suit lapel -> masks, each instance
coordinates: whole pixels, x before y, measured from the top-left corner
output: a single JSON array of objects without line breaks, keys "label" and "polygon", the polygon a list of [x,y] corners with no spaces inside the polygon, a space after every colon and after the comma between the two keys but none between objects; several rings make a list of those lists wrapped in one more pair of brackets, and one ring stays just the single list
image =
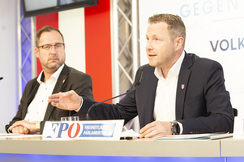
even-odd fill
[{"label": "suit lapel", "polygon": [[155,98],[156,92],[158,79],[157,78],[154,74],[155,67],[153,67],[149,65],[144,65],[143,68],[144,71],[143,72],[142,80],[140,85],[136,91],[136,99],[140,102],[136,102],[137,105],[138,113],[140,120],[140,126],[141,128],[147,124],[152,122],[153,120],[154,122],[154,117],[153,117]]},{"label": "suit lapel", "polygon": [[[64,65],[64,67],[60,74],[56,84],[52,93],[53,94],[57,93],[62,91],[62,88],[69,74],[69,69],[67,65]],[[49,102],[44,119],[45,120],[47,120],[45,121],[49,120],[51,115],[54,108],[54,106],[52,106]]]},{"label": "suit lapel", "polygon": [[[147,95],[151,97],[148,97],[153,99],[152,100],[148,100],[147,99],[149,98],[147,98],[144,100],[147,100],[147,101],[148,106],[147,104],[145,111],[145,114],[149,114],[146,116],[150,117],[149,123],[150,122],[154,121],[154,117],[153,116],[155,103],[156,91],[158,82],[158,78],[154,75],[154,72],[155,68],[153,68],[153,72],[149,74],[153,75],[149,77],[150,79],[149,78],[149,83],[147,84],[148,88],[146,93],[149,94]],[[150,111],[147,110],[151,109],[150,110]]]},{"label": "suit lapel", "polygon": [[190,67],[192,66],[194,58],[194,56],[190,55],[189,56],[186,52],[180,71],[178,81],[176,96],[176,120],[182,119],[183,114],[184,104],[185,96],[188,84],[189,76],[190,78],[191,71]]}]

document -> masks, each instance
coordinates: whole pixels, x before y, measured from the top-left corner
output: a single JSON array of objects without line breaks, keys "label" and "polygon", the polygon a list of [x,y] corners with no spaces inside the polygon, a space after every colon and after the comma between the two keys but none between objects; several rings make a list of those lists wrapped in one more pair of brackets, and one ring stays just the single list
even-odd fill
[{"label": "document", "polygon": [[135,131],[131,129],[126,131],[121,132],[120,137],[120,139],[129,139],[138,138],[140,134],[135,132]]},{"label": "document", "polygon": [[192,134],[176,135],[170,135],[154,139],[155,141],[166,140],[211,140],[225,138],[232,137],[233,135],[233,133],[212,133],[208,134]]},{"label": "document", "polygon": [[43,136],[39,134],[29,134],[25,135],[23,134],[19,134],[5,133],[0,133],[0,138],[19,138],[34,137],[39,137]]}]

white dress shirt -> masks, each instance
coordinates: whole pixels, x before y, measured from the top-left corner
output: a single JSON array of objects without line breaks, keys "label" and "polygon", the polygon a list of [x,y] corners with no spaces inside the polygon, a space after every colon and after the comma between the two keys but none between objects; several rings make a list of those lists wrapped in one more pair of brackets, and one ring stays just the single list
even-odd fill
[{"label": "white dress shirt", "polygon": [[175,112],[176,98],[176,94],[178,79],[179,73],[185,54],[184,50],[180,57],[177,61],[171,68],[168,73],[167,78],[164,78],[162,72],[160,68],[155,68],[154,75],[158,78],[158,82],[156,92],[155,102],[154,109],[154,119],[157,121],[174,121],[175,119]]},{"label": "white dress shirt", "polygon": [[44,81],[43,75],[44,77],[43,70],[40,74],[37,79],[37,81],[40,85],[38,89],[34,98],[28,107],[27,112],[27,113],[24,120],[26,120],[30,122],[43,121],[46,111],[48,104],[48,96],[50,96],[51,95],[56,84],[58,78],[64,66],[64,64],[45,82],[47,83],[42,82]]}]

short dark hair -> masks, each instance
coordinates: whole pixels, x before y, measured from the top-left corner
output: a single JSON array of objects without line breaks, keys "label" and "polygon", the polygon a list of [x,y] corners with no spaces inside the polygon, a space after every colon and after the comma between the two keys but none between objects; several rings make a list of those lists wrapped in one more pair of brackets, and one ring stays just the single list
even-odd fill
[{"label": "short dark hair", "polygon": [[183,37],[183,48],[185,45],[186,33],[186,29],[184,23],[181,18],[177,15],[169,14],[157,14],[150,17],[149,16],[148,22],[149,24],[153,24],[161,22],[165,22],[168,26],[167,28],[170,36],[172,40],[179,36],[182,37]]},{"label": "short dark hair", "polygon": [[49,26],[45,26],[43,27],[39,30],[38,31],[36,35],[36,46],[40,45],[38,44],[42,33],[45,32],[57,31],[61,36],[64,42],[64,38],[61,32],[57,29],[53,27]]}]

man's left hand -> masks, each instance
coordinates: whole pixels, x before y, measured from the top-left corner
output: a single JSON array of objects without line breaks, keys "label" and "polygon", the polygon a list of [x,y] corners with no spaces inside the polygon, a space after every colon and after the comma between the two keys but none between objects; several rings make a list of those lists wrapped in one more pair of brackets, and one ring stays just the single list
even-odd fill
[{"label": "man's left hand", "polygon": [[167,135],[172,135],[171,128],[171,123],[169,122],[156,121],[152,122],[143,127],[140,131],[140,136],[138,137],[143,138],[154,138],[161,137]]},{"label": "man's left hand", "polygon": [[34,134],[32,133],[36,133],[36,124],[35,123],[31,123],[31,122],[24,120],[20,120],[22,121],[18,121],[13,124],[10,129],[12,129],[17,126],[22,126],[28,129],[29,131],[29,133]]}]

